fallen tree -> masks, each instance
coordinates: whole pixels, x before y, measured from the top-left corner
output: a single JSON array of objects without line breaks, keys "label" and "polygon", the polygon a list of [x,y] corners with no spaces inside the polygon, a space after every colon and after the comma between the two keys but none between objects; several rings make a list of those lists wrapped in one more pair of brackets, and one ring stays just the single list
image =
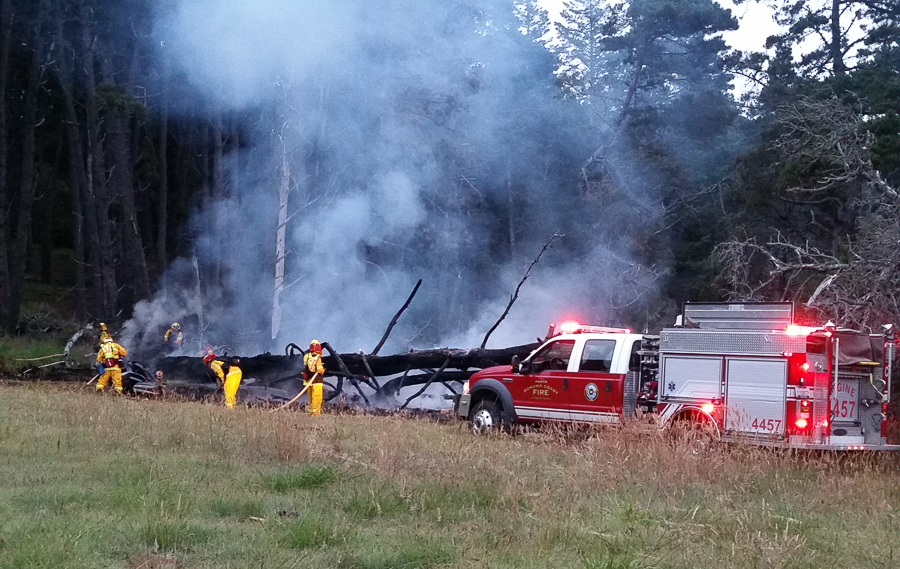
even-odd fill
[{"label": "fallen tree", "polygon": [[[400,404],[402,409],[430,385],[441,384],[450,396],[458,394],[461,383],[478,370],[497,365],[508,365],[514,355],[523,358],[537,347],[537,343],[498,349],[470,349],[438,348],[385,356],[361,353],[337,353],[326,341],[322,345],[329,354],[324,356],[326,392],[326,401],[341,397],[358,398],[368,405],[383,406],[388,402],[396,407],[397,397],[403,388],[421,386],[420,390]],[[264,354],[248,357],[231,354],[244,373],[245,382],[241,389],[254,400],[281,402],[289,400],[303,388],[303,351],[294,344],[288,344],[285,355]],[[178,385],[181,391],[193,385],[198,392],[215,391],[217,383],[199,357],[167,357],[158,360],[154,371],[161,371],[168,385]],[[353,390],[346,394],[345,381],[350,384]]]},{"label": "fallen tree", "polygon": [[[448,397],[458,395],[461,384],[478,370],[499,365],[509,365],[514,355],[523,359],[539,346],[539,342],[499,349],[484,349],[490,335],[506,317],[518,296],[519,291],[533,268],[555,239],[561,236],[557,231],[545,244],[529,266],[501,316],[486,334],[480,348],[472,349],[438,348],[385,356],[377,355],[393,328],[414,298],[422,283],[420,278],[405,302],[392,319],[381,339],[370,355],[363,352],[339,354],[327,341],[321,344],[328,354],[324,356],[326,401],[345,396],[344,385],[345,379],[352,387],[356,397],[368,406],[405,408],[434,384],[442,384]],[[303,388],[303,349],[292,343],[287,345],[283,356],[267,354],[236,358],[245,378],[242,388],[244,399],[282,403],[294,400]],[[198,357],[167,357],[157,361],[156,366],[168,382],[183,386],[198,382],[206,389],[215,389],[217,382]],[[416,386],[421,387],[400,404],[397,399],[402,389]]]},{"label": "fallen tree", "polygon": [[[430,386],[438,384],[444,387],[444,397],[451,398],[460,393],[461,384],[477,371],[489,367],[509,364],[514,356],[523,359],[539,346],[539,342],[499,349],[484,349],[489,336],[507,316],[529,274],[543,254],[560,234],[556,232],[545,244],[524,274],[503,313],[485,336],[479,349],[437,348],[384,356],[377,355],[397,322],[414,298],[422,283],[420,278],[405,302],[389,323],[383,336],[371,353],[337,353],[327,341],[321,344],[328,354],[324,356],[326,401],[341,397],[352,404],[359,401],[370,407],[403,409],[427,391]],[[200,397],[218,392],[219,381],[204,364],[201,357],[176,356],[160,357],[160,345],[154,344],[138,350],[140,360],[148,362],[146,366],[138,361],[127,361],[125,375],[129,376],[126,391],[137,394],[152,395],[161,393],[164,389],[184,395]],[[294,401],[303,390],[304,350],[292,342],[286,346],[284,355],[263,354],[252,356],[223,353],[218,354],[241,368],[244,380],[238,395],[245,402],[285,403]],[[401,390],[411,387],[420,388],[400,402]],[[73,343],[83,335],[83,331],[72,338],[66,350],[67,359]],[[354,390],[345,394],[345,381]]]}]

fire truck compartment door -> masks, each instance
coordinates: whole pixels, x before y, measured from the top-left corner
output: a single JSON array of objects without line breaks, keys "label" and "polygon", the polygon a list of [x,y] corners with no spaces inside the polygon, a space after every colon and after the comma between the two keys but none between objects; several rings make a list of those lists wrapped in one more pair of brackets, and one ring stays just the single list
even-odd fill
[{"label": "fire truck compartment door", "polygon": [[726,358],[726,392],[725,431],[740,432],[748,434],[773,436],[785,434],[787,367],[787,360],[779,359]]},{"label": "fire truck compartment door", "polygon": [[662,357],[661,366],[660,395],[661,399],[685,399],[700,400],[707,402],[721,397],[723,357],[695,356],[683,356],[667,355]]}]

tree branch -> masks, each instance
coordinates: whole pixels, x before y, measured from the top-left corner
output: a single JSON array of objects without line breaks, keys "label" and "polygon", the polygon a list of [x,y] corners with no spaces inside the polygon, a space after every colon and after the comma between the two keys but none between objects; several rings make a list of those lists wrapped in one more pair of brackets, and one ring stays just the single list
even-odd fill
[{"label": "tree branch", "polygon": [[516,288],[514,293],[511,297],[509,302],[501,316],[489,330],[486,334],[480,346],[484,350],[489,337],[492,333],[506,317],[513,304],[517,298],[521,287],[529,276],[531,270],[551,244],[554,239],[564,236],[557,231],[545,244],[537,256],[529,266]]},{"label": "tree branch", "polygon": [[383,336],[380,341],[371,353],[371,355],[377,355],[379,351],[382,347],[396,323],[401,315],[409,305],[422,283],[422,279],[419,279],[413,290],[406,301],[390,322]]}]

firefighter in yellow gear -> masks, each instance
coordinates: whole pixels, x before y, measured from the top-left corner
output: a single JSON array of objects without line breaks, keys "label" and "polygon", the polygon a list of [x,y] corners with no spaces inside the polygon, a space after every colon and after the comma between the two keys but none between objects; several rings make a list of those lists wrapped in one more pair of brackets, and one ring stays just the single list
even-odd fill
[{"label": "firefighter in yellow gear", "polygon": [[174,344],[179,347],[183,346],[184,339],[184,335],[181,326],[178,322],[174,322],[171,326],[166,332],[164,337],[164,341],[168,344],[174,337]]},{"label": "firefighter in yellow gear", "polygon": [[106,323],[101,322],[99,325],[100,330],[99,337],[99,342],[101,345],[107,339],[112,340],[112,336],[108,330],[108,327]]},{"label": "firefighter in yellow gear", "polygon": [[124,347],[114,342],[111,337],[107,337],[103,341],[97,356],[97,363],[104,367],[104,372],[99,379],[96,388],[96,392],[102,392],[108,384],[111,378],[115,389],[119,394],[123,393],[122,372],[122,364],[121,359],[128,355]]},{"label": "firefighter in yellow gear", "polygon": [[232,358],[222,358],[216,355],[210,347],[207,354],[204,358],[204,362],[213,372],[219,380],[223,383],[225,395],[225,403],[226,407],[232,409],[236,407],[237,399],[237,394],[242,378],[242,372],[237,364],[237,360]]},{"label": "firefighter in yellow gear", "polygon": [[320,415],[322,410],[324,385],[324,379],[325,369],[323,364],[322,351],[322,346],[320,342],[314,339],[311,343],[309,351],[304,356],[304,366],[305,386],[308,386],[309,394],[309,399],[308,412],[310,416]]}]

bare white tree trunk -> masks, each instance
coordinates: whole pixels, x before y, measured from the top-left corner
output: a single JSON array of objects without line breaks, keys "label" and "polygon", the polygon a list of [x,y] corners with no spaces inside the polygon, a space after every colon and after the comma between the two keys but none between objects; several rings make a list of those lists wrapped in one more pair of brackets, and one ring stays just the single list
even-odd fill
[{"label": "bare white tree trunk", "polygon": [[280,327],[281,317],[280,296],[284,288],[286,240],[286,231],[290,177],[290,165],[288,159],[286,146],[282,137],[282,181],[279,194],[279,203],[278,224],[276,236],[275,280],[271,336],[273,340],[277,337]]},{"label": "bare white tree trunk", "polygon": [[195,299],[195,311],[198,317],[198,325],[199,329],[198,340],[198,349],[202,349],[205,340],[203,340],[206,327],[204,319],[201,284],[198,261],[195,254],[192,258],[192,266],[194,270],[196,280]]}]

